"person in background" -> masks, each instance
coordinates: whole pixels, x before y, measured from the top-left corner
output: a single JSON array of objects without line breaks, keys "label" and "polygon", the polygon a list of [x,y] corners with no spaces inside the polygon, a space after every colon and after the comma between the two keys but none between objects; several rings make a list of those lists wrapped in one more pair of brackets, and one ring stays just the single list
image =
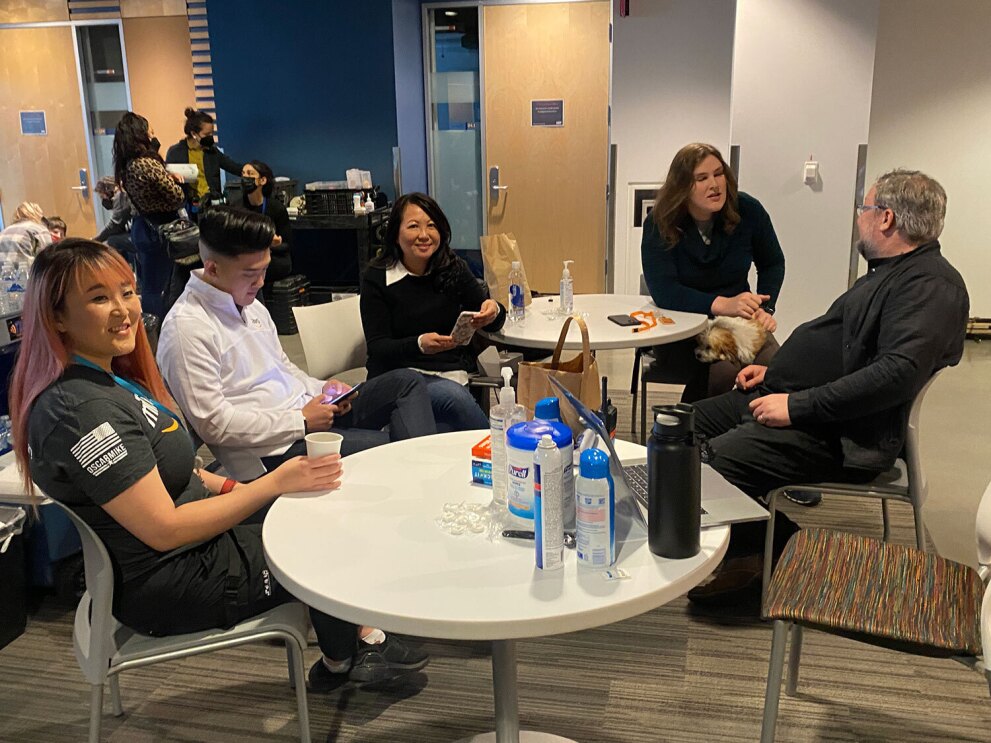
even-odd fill
[{"label": "person in background", "polygon": [[[798,326],[768,365],[749,365],[739,373],[735,390],[695,403],[696,432],[708,438],[712,450],[711,467],[753,499],[764,500],[771,490],[788,484],[819,482],[867,483],[893,466],[904,445],[911,402],[936,371],[958,363],[962,356],[970,301],[962,277],[942,255],[939,239],[944,223],[947,196],[940,183],[918,171],[896,170],[881,175],[857,208],[858,249],[869,265],[866,273],[819,317]],[[688,592],[694,603],[721,604],[737,602],[760,593],[766,521],[734,524],[725,561],[709,582]],[[798,526],[779,510],[774,523],[774,557],[779,556]]]},{"label": "person in background", "polygon": [[[95,531],[107,549],[114,567],[114,616],[131,628],[151,635],[173,635],[229,626],[294,599],[268,570],[262,547],[262,518],[267,507],[284,492],[333,490],[339,487],[342,470],[339,454],[318,458],[296,457],[268,475],[246,485],[197,468],[193,447],[155,364],[141,318],[141,306],[129,266],[116,251],[100,242],[71,238],[42,252],[33,265],[24,306],[22,347],[13,372],[10,395],[16,455],[29,494],[35,485],[77,513]],[[386,681],[426,666],[427,656],[374,628],[360,627],[311,609],[310,614],[322,655],[309,673],[311,691],[328,691],[350,682],[357,684]]]},{"label": "person in background", "polygon": [[[403,368],[365,382],[354,398],[331,404],[331,400],[351,388],[336,380],[318,380],[296,367],[285,354],[268,310],[255,299],[264,281],[274,230],[271,218],[234,207],[212,207],[201,214],[199,244],[203,268],[192,272],[184,290],[163,322],[157,353],[161,370],[189,423],[231,475],[243,480],[261,477],[304,451],[306,433],[334,430],[343,436],[341,451],[343,456],[398,440],[437,433],[426,386],[418,374]],[[334,343],[334,327],[328,327],[326,343]]]},{"label": "person in background", "polygon": [[[772,334],[777,325],[773,316],[785,273],[785,259],[767,212],[757,199],[738,191],[735,176],[714,146],[695,142],[680,149],[671,162],[668,174],[658,193],[651,214],[644,224],[641,252],[644,278],[655,305],[663,309],[710,315],[754,319]],[[723,361],[710,365],[696,359],[694,338],[652,349],[655,359],[652,369],[664,377],[662,382],[686,385],[681,401],[691,402],[730,390],[741,364]],[[770,335],[756,362],[766,363],[778,346]],[[757,291],[751,291],[748,276],[752,265],[757,269]]]},{"label": "person in background", "polygon": [[196,164],[198,171],[198,177],[196,182],[185,186],[187,200],[194,214],[199,211],[199,204],[208,194],[223,195],[220,173],[221,168],[232,175],[238,176],[242,175],[242,165],[228,156],[217,147],[214,139],[215,123],[213,117],[208,113],[189,107],[184,110],[185,117],[184,128],[185,138],[170,147],[166,154],[166,162],[178,164]]},{"label": "person in background", "polygon": [[12,223],[0,232],[0,261],[7,263],[23,263],[27,266],[41,250],[52,243],[53,237],[44,222],[44,214],[42,208],[35,202],[23,202],[15,208]]},{"label": "person in background", "polygon": [[184,194],[180,184],[181,178],[168,172],[159,153],[160,143],[149,127],[147,119],[133,112],[126,112],[117,126],[112,149],[116,183],[125,191],[135,210],[132,219],[131,238],[137,258],[144,310],[161,318],[163,311],[163,295],[172,272],[172,262],[157,228],[179,218],[179,210],[183,204]]},{"label": "person in background", "polygon": [[101,204],[105,210],[110,211],[110,217],[102,231],[93,238],[97,241],[106,243],[114,248],[124,256],[132,266],[136,265],[134,255],[134,248],[130,235],[133,208],[127,194],[117,185],[112,177],[101,177],[94,188],[101,200]]},{"label": "person in background", "polygon": [[469,372],[477,371],[477,358],[469,346],[458,346],[450,334],[461,312],[472,311],[476,313],[471,323],[474,328],[495,332],[502,327],[506,318],[506,308],[489,297],[487,288],[473,276],[465,261],[450,248],[451,230],[448,220],[435,200],[423,193],[410,193],[397,199],[391,211],[382,253],[372,261],[363,278],[360,296],[360,312],[368,349],[367,371],[370,379],[393,370],[407,368],[419,371],[426,381],[439,431],[488,428],[488,418],[466,388]]},{"label": "person in background", "polygon": [[52,216],[43,218],[43,223],[49,230],[52,236],[52,242],[56,243],[65,238],[67,231],[67,225],[59,216]]},{"label": "person in background", "polygon": [[271,284],[290,275],[292,270],[290,250],[291,228],[287,209],[278,197],[273,197],[275,181],[272,169],[265,162],[253,160],[243,166],[241,173],[242,179],[242,207],[250,211],[266,215],[272,219],[276,234],[271,247],[271,261],[266,274],[265,292],[270,297]]}]

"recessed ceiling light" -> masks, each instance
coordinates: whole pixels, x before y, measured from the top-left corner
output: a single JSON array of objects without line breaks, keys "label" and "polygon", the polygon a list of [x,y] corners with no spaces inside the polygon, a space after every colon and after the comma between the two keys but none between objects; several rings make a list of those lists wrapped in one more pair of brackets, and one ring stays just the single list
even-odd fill
[{"label": "recessed ceiling light", "polygon": [[449,11],[445,11],[445,15],[449,17],[453,17],[457,15],[457,12],[452,10],[447,10]]}]

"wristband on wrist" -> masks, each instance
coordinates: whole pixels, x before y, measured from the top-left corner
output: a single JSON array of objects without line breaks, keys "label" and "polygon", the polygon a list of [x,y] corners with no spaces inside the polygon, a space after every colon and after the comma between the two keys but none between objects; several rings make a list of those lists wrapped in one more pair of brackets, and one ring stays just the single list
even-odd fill
[{"label": "wristband on wrist", "polygon": [[227,478],[224,482],[220,489],[219,494],[225,494],[230,492],[239,484],[235,479]]}]

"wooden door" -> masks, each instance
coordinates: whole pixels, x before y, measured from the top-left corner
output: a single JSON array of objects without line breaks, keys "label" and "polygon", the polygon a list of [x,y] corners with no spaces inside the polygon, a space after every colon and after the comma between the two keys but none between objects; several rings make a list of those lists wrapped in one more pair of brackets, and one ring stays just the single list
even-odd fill
[{"label": "wooden door", "polygon": [[[501,184],[509,188],[498,192],[498,200],[487,196],[488,234],[511,232],[517,237],[531,288],[543,292],[557,293],[564,259],[572,259],[576,293],[604,292],[605,280],[608,131],[609,37],[610,5],[604,2],[491,6],[484,7],[483,25],[485,124],[485,183],[487,195],[489,168],[499,166]],[[563,101],[562,126],[535,126],[533,101]]]},{"label": "wooden door", "polygon": [[[73,31],[69,26],[56,27],[0,29],[0,140],[0,195],[5,223],[10,224],[15,207],[23,201],[37,202],[47,216],[59,216],[67,223],[69,235],[91,237],[97,233],[91,190],[85,193],[71,188],[79,185],[79,170],[89,168],[75,58]],[[20,111],[44,111],[47,134],[42,136],[21,134]]]}]

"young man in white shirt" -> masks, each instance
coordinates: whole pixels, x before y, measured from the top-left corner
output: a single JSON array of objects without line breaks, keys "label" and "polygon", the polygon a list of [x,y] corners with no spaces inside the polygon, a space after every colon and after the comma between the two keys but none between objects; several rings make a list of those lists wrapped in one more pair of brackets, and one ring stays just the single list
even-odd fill
[{"label": "young man in white shirt", "polygon": [[[332,429],[343,435],[342,456],[393,441],[437,433],[427,387],[418,373],[403,368],[368,381],[352,399],[333,406],[324,402],[349,388],[336,380],[323,381],[310,377],[292,363],[282,349],[274,324],[266,308],[254,299],[262,286],[270,259],[269,247],[276,232],[270,217],[230,207],[217,207],[200,215],[200,253],[205,268],[193,272],[185,289],[163,322],[156,358],[170,389],[189,423],[235,480],[254,480],[286,459],[305,453],[304,434]],[[328,328],[327,343],[333,343],[333,328]]]}]

